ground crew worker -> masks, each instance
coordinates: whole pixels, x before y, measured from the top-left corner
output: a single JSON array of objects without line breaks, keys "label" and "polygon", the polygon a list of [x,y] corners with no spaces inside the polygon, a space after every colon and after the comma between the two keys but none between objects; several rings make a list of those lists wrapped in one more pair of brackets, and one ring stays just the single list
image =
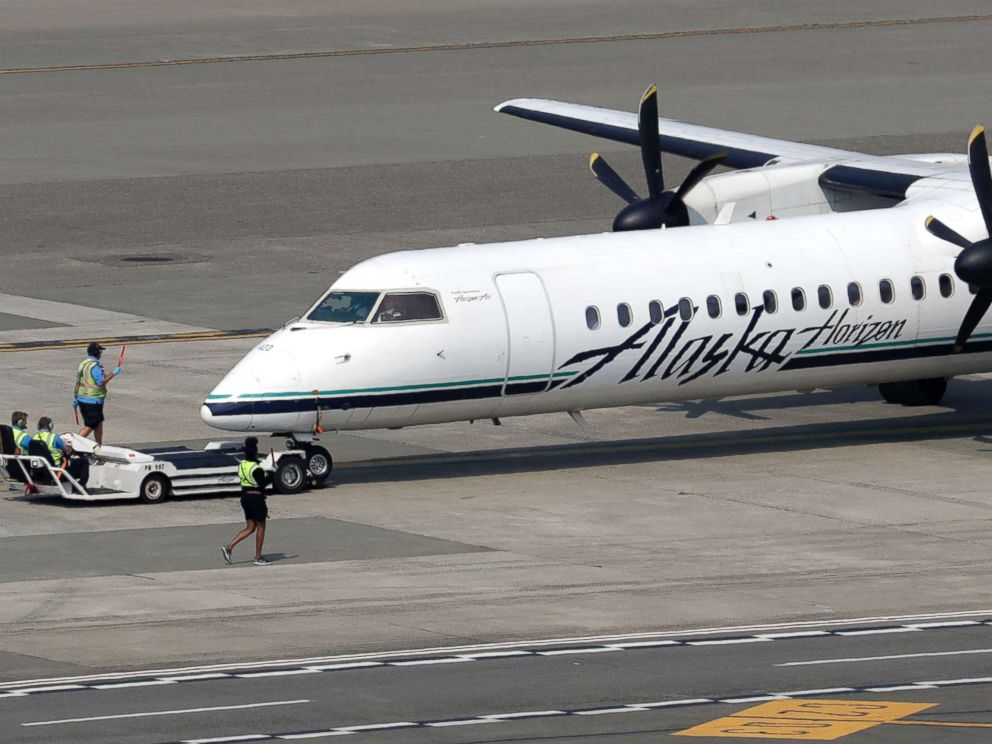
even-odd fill
[{"label": "ground crew worker", "polygon": [[53,432],[54,424],[50,417],[40,417],[38,424],[38,432],[31,438],[45,444],[51,455],[56,468],[63,468],[78,481],[81,485],[85,486],[88,480],[89,468],[88,460],[78,457],[70,457],[71,449],[62,437]]},{"label": "ground crew worker", "polygon": [[245,439],[245,455],[239,466],[239,476],[242,489],[241,503],[247,526],[239,532],[229,544],[221,547],[225,562],[232,563],[232,551],[237,544],[254,533],[256,537],[255,542],[255,565],[264,566],[270,563],[262,555],[266,524],[268,512],[265,497],[265,488],[269,479],[265,472],[258,463],[258,440],[254,436]]},{"label": "ground crew worker", "polygon": [[107,393],[107,383],[122,372],[122,367],[115,367],[110,374],[106,374],[99,360],[105,347],[95,342],[87,346],[87,358],[78,367],[72,407],[78,409],[82,416],[84,426],[78,433],[85,438],[92,432],[97,445],[102,445],[103,441],[104,405]]},{"label": "ground crew worker", "polygon": [[11,416],[11,427],[14,439],[14,444],[21,454],[26,454],[32,437],[26,431],[27,428],[28,414],[22,411],[14,411]]}]

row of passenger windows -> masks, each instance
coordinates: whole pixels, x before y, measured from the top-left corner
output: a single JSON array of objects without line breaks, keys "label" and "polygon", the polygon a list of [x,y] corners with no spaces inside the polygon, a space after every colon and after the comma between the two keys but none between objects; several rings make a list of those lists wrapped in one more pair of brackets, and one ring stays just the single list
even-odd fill
[{"label": "row of passenger windows", "polygon": [[[897,290],[890,279],[881,279],[878,285],[879,298],[883,304],[893,304]],[[833,289],[827,285],[820,285],[816,291],[816,302],[821,309],[831,309],[834,304]],[[737,315],[742,316],[748,315],[753,307],[748,293],[740,292],[734,295],[733,306]],[[860,306],[864,300],[862,285],[857,282],[851,282],[846,287],[847,303],[853,307]],[[775,290],[765,290],[762,294],[760,304],[769,315],[779,310],[779,299]],[[790,291],[791,308],[797,312],[807,309],[807,298],[805,290],[797,286]],[[710,318],[720,318],[723,313],[723,303],[719,295],[709,295],[706,299],[706,311]],[[943,298],[951,297],[955,290],[954,277],[945,273],[938,276],[938,291]],[[919,276],[913,276],[909,283],[909,290],[914,300],[923,300],[927,293],[925,280]],[[633,313],[630,304],[622,303],[617,306],[617,316],[620,327],[629,327],[633,321]],[[694,305],[690,298],[681,298],[678,304],[678,314],[683,321],[691,320],[694,314]],[[595,330],[601,327],[600,310],[593,305],[586,308],[586,322],[589,329]],[[650,301],[648,306],[650,321],[655,324],[662,321],[664,310],[660,301]]]}]

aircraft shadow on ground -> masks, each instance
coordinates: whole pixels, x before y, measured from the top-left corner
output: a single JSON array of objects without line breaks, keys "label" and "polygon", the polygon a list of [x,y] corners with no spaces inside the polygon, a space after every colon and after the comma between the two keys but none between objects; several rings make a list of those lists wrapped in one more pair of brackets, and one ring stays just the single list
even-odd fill
[{"label": "aircraft shadow on ground", "polygon": [[[740,431],[736,430],[644,438],[401,457],[337,467],[333,479],[335,484],[390,482],[506,474],[753,454],[768,454],[882,443],[892,443],[972,437],[975,442],[992,443],[992,385],[973,380],[954,380],[942,405],[919,408],[920,413],[905,415],[907,408],[892,406],[903,414],[887,418],[867,418]],[[815,395],[803,394],[711,403],[710,410],[721,413],[730,405],[730,415],[802,406],[878,401],[877,391],[847,388]]]}]

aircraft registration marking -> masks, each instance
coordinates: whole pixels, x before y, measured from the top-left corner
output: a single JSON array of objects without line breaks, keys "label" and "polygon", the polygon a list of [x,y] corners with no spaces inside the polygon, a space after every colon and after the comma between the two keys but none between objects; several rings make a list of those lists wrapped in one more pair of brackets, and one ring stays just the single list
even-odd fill
[{"label": "aircraft registration marking", "polygon": [[838,739],[882,724],[894,722],[932,707],[937,704],[872,701],[828,700],[775,700],[675,733],[679,736],[816,740],[826,741]]}]

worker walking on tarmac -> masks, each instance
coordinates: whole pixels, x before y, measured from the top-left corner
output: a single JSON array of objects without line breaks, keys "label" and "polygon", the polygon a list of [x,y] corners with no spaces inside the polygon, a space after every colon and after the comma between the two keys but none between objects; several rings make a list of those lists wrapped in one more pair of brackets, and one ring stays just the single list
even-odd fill
[{"label": "worker walking on tarmac", "polygon": [[26,454],[31,441],[31,437],[26,431],[28,424],[28,413],[21,411],[14,411],[11,415],[11,427],[14,439],[14,444],[21,454]]},{"label": "worker walking on tarmac", "polygon": [[99,360],[105,348],[94,341],[87,346],[87,357],[78,367],[72,407],[78,409],[82,416],[84,426],[78,433],[85,438],[92,432],[97,445],[103,445],[104,406],[107,393],[107,384],[122,372],[122,368],[117,365],[109,375],[104,370]]},{"label": "worker walking on tarmac", "polygon": [[246,527],[239,532],[229,544],[221,547],[223,557],[226,563],[232,563],[232,551],[237,544],[254,533],[255,537],[255,565],[264,566],[269,564],[262,554],[268,511],[264,491],[269,479],[262,467],[258,463],[258,440],[254,437],[248,437],[245,441],[244,457],[239,466],[239,476],[242,489],[241,504],[246,522]]}]

